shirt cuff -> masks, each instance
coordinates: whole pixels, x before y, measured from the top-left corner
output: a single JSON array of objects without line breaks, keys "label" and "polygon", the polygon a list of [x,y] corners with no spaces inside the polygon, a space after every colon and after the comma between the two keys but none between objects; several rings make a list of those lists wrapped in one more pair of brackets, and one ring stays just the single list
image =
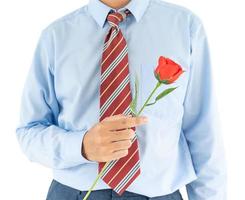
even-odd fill
[{"label": "shirt cuff", "polygon": [[65,153],[64,157],[68,160],[75,163],[85,164],[86,163],[97,163],[96,161],[92,161],[85,158],[82,154],[82,142],[85,135],[87,131],[83,130],[81,131],[71,131],[70,133],[66,134],[65,135],[64,142],[65,150],[64,154]]}]

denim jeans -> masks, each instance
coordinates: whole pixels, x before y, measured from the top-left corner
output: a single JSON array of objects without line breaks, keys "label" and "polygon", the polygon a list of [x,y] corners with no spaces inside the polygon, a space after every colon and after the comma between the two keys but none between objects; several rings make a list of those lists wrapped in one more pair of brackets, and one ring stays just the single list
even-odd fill
[{"label": "denim jeans", "polygon": [[[89,200],[183,200],[179,190],[178,190],[173,193],[167,195],[155,197],[151,198],[134,193],[126,191],[120,196],[112,190],[110,189],[106,189],[104,190],[98,190],[92,191],[89,197]],[[85,196],[87,191],[80,191],[60,183],[57,181],[53,179],[48,191],[47,195],[46,200],[83,200],[84,196]]]}]

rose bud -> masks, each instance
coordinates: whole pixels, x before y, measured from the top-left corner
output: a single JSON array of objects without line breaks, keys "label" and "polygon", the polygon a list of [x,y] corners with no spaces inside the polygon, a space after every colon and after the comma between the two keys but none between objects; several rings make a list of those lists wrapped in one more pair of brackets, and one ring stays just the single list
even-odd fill
[{"label": "rose bud", "polygon": [[155,69],[154,74],[158,81],[165,84],[170,84],[177,80],[180,75],[184,72],[181,67],[181,66],[176,63],[172,60],[168,58],[161,56],[160,56],[158,61],[158,65]]}]

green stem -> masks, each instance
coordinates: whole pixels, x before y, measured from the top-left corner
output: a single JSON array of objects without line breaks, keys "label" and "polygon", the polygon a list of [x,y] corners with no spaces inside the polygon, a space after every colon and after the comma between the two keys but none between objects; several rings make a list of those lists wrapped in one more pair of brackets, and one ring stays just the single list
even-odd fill
[{"label": "green stem", "polygon": [[156,86],[155,87],[148,97],[144,104],[143,105],[140,110],[136,115],[137,116],[139,116],[145,107],[148,103],[151,98],[155,92],[161,84],[161,82],[157,82]]},{"label": "green stem", "polygon": [[109,164],[111,162],[106,162],[101,171],[97,176],[95,180],[89,190],[86,194],[84,198],[83,199],[83,200],[87,200],[90,194],[94,188],[101,177],[105,170]]}]

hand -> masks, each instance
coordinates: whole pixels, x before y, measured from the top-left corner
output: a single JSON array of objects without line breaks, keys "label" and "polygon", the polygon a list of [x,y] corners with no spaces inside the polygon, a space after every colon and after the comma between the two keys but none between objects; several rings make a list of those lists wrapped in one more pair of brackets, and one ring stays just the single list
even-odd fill
[{"label": "hand", "polygon": [[103,162],[107,162],[113,160],[118,159],[127,155],[128,154],[128,150],[132,143],[131,139],[133,139],[135,135],[135,131],[130,127],[135,127],[147,123],[147,118],[143,116],[134,117],[129,115],[118,114],[120,115],[114,115],[106,118],[100,122],[94,125],[85,135],[83,141],[83,145],[82,153],[85,158],[92,161]]}]

